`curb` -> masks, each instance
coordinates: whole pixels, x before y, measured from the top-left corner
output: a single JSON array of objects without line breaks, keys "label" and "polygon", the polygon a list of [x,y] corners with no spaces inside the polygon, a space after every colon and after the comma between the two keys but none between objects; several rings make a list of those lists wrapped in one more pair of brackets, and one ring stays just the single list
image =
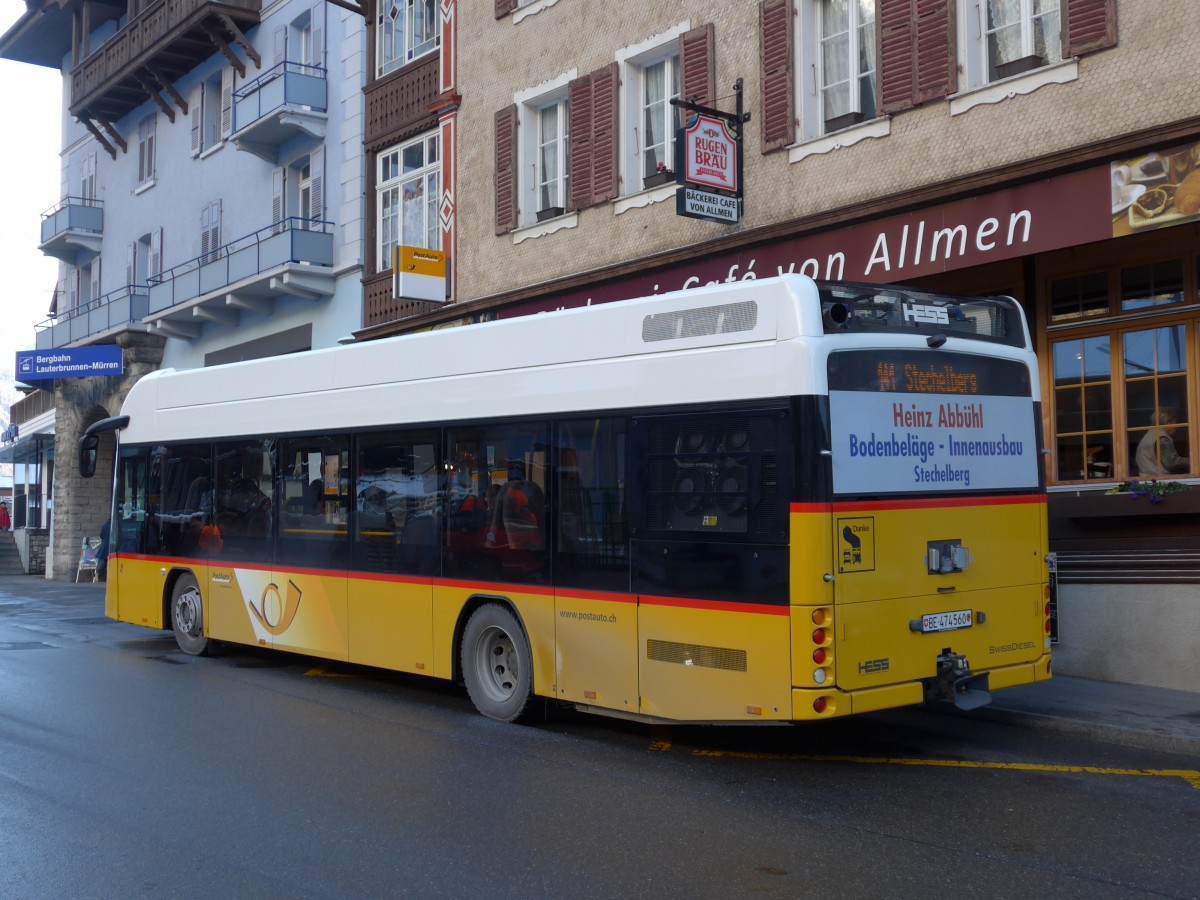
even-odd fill
[{"label": "curb", "polygon": [[1008,724],[1025,724],[1061,733],[1091,738],[1104,742],[1132,748],[1200,757],[1200,738],[1135,729],[1116,725],[1022,710],[1007,709],[1000,707],[991,707],[975,711],[977,715]]}]

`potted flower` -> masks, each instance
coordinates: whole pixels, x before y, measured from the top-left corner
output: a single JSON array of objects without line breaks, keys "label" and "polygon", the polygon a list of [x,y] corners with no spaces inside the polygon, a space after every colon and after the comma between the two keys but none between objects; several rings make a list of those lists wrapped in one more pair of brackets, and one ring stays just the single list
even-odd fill
[{"label": "potted flower", "polygon": [[670,183],[675,180],[675,172],[667,167],[664,163],[660,162],[657,165],[657,171],[649,175],[644,177],[644,188],[648,189]]}]

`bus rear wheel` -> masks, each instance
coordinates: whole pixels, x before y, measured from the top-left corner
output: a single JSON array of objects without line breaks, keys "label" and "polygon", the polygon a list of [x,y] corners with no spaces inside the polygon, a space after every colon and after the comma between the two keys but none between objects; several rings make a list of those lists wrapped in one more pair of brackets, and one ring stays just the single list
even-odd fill
[{"label": "bus rear wheel", "polygon": [[510,611],[498,604],[486,604],[472,614],[465,628],[461,650],[461,666],[468,693],[477,709],[484,715],[500,721],[511,722],[527,719],[530,714],[532,687],[532,660],[529,642],[520,624]]},{"label": "bus rear wheel", "polygon": [[208,651],[208,640],[203,631],[203,602],[197,582],[191,574],[183,574],[177,579],[172,593],[171,606],[171,623],[179,648],[188,654],[195,656],[206,655]]}]

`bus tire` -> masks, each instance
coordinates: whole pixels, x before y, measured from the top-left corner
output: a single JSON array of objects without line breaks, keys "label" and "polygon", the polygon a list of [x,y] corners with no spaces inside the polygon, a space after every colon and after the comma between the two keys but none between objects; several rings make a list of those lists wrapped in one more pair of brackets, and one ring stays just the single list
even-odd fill
[{"label": "bus tire", "polygon": [[204,634],[203,609],[203,601],[196,579],[188,572],[178,578],[173,588],[170,608],[172,629],[180,649],[189,655],[200,656],[207,654],[209,641]]},{"label": "bus tire", "polygon": [[487,717],[506,722],[521,721],[529,716],[532,696],[532,659],[529,642],[519,622],[509,610],[499,604],[489,603],[477,609],[467,622],[461,646],[461,668],[469,696],[478,711]]}]

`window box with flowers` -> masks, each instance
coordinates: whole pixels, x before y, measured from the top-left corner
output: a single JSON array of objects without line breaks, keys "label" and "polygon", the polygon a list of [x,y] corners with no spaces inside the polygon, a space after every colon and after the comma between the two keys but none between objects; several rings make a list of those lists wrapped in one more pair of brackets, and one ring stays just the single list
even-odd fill
[{"label": "window box with flowers", "polygon": [[643,184],[644,188],[648,189],[674,182],[676,177],[674,171],[666,167],[663,163],[659,163],[656,172],[644,177]]},{"label": "window box with flowers", "polygon": [[1193,516],[1200,512],[1200,491],[1187,484],[1175,481],[1151,481],[1147,482],[1127,482],[1106,491],[1053,492],[1048,497],[1048,512],[1050,516],[1076,519],[1139,516],[1185,515]]}]

